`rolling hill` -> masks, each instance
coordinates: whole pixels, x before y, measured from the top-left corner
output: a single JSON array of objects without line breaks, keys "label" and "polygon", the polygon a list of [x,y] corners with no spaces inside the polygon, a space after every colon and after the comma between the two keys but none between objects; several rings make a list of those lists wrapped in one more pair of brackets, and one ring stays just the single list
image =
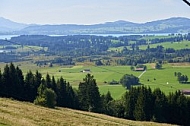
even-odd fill
[{"label": "rolling hill", "polygon": [[51,25],[52,24],[44,25],[30,25],[13,22],[7,19],[1,18],[0,19],[0,29],[1,34],[3,34],[3,30],[7,34],[19,34],[17,35],[24,34],[29,34],[58,35],[79,34],[138,34],[159,33],[186,33],[190,32],[190,20],[189,18],[179,17],[174,17],[172,18],[154,21],[143,23],[135,23],[127,21],[120,20],[113,22],[108,22],[100,24],[86,25],[69,24]]},{"label": "rolling hill", "polygon": [[149,122],[143,122],[133,121],[122,119],[120,119],[100,114],[92,113],[69,109],[65,108],[61,108],[51,109],[38,106],[34,105],[31,103],[15,101],[10,99],[0,98],[0,126],[8,126],[12,125],[17,126],[69,126],[98,126],[124,126],[128,125],[133,126],[159,126],[161,125],[166,126],[170,124],[164,124]]},{"label": "rolling hill", "polygon": [[6,19],[2,17],[0,17],[0,32],[11,32],[20,30],[28,26],[27,24],[17,23],[12,21],[8,19]]}]

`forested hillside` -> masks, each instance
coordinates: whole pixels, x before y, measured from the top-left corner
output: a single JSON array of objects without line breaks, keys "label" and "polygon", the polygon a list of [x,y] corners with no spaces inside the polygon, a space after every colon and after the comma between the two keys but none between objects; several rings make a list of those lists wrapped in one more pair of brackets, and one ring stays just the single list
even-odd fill
[{"label": "forested hillside", "polygon": [[0,53],[0,61],[5,62],[29,60],[35,57],[40,56],[46,56],[46,60],[39,60],[37,61],[33,59],[34,63],[39,64],[48,63],[52,63],[66,65],[73,65],[78,62],[86,62],[86,61],[94,63],[101,61],[103,65],[114,65],[112,64],[121,65],[134,65],[148,63],[154,63],[159,61],[164,62],[174,63],[181,62],[190,62],[190,55],[189,57],[190,50],[189,48],[190,34],[184,34],[186,35],[178,34],[176,35],[172,34],[167,36],[162,37],[156,36],[134,35],[116,37],[110,36],[105,36],[83,35],[61,36],[53,36],[31,35],[33,36],[23,35],[18,37],[14,37],[9,41],[2,40],[0,43],[3,47],[4,50],[11,48],[13,48],[10,52],[4,53]]}]

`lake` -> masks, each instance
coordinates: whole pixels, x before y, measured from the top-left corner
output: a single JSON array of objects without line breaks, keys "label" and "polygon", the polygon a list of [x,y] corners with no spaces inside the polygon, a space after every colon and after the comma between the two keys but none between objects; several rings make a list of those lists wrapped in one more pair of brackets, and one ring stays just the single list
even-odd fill
[{"label": "lake", "polygon": [[0,39],[8,39],[8,40],[12,38],[10,37],[16,37],[20,35],[0,35]]},{"label": "lake", "polygon": [[[118,37],[122,36],[137,35],[149,35],[162,36],[166,36],[172,33],[145,33],[143,34],[85,34],[83,35],[88,35],[103,36],[111,36]],[[8,40],[12,38],[10,37],[16,37],[20,35],[0,35],[0,39],[8,39]],[[48,35],[51,36],[68,36],[66,35]],[[179,33],[174,33],[177,34]],[[82,35],[84,34],[79,34]]]}]

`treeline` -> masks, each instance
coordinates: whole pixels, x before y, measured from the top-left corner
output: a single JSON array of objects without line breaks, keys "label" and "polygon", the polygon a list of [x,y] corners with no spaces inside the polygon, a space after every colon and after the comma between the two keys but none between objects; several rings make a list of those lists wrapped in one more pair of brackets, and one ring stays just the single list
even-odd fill
[{"label": "treeline", "polygon": [[122,116],[123,114],[123,118],[142,121],[151,121],[162,122],[181,125],[189,125],[190,123],[190,98],[183,95],[180,91],[176,91],[175,93],[170,93],[167,97],[160,89],[156,89],[152,91],[150,88],[142,87],[138,87],[136,88],[132,88],[128,93],[127,91],[122,100],[124,109]]},{"label": "treeline", "polygon": [[141,86],[136,87],[132,87],[125,93],[121,99],[117,100],[113,99],[110,92],[108,90],[107,94],[100,94],[96,81],[92,75],[88,74],[85,77],[82,82],[79,83],[78,89],[73,89],[72,86],[61,77],[56,80],[48,74],[44,78],[37,70],[34,75],[30,70],[24,78],[21,70],[17,67],[15,67],[12,63],[9,65],[5,65],[3,73],[0,72],[0,96],[3,97],[13,98],[22,101],[28,101],[40,105],[53,108],[56,106],[66,107],[86,111],[101,113],[116,117],[134,120],[143,121],[153,121],[158,122],[175,124],[182,125],[190,125],[190,98],[183,95],[180,91],[176,91],[175,93],[171,93],[167,96],[159,89],[152,90],[149,88]]},{"label": "treeline", "polygon": [[180,72],[174,72],[175,77],[177,77],[178,82],[181,83],[188,83],[188,76],[186,75],[184,75]]},{"label": "treeline", "polygon": [[[73,108],[78,108],[78,106],[77,102],[78,102],[76,93],[68,82],[61,77],[56,80],[55,80],[54,76],[52,77],[48,74],[47,73],[46,77],[42,77],[41,72],[40,74],[37,70],[35,74],[33,74],[30,70],[25,76],[24,78],[22,71],[19,67],[15,67],[11,62],[9,66],[8,63],[4,68],[4,70],[2,74],[0,71],[0,96],[2,97],[13,98],[18,100],[23,101],[35,102],[48,107],[53,107],[56,105],[52,106],[53,105],[48,106],[49,102],[53,102],[55,103],[59,106]],[[52,100],[48,98],[53,97]]]},{"label": "treeline", "polygon": [[[76,62],[80,62],[89,61],[96,62],[96,60],[100,60],[105,62],[103,65],[113,64],[124,65],[144,64],[145,63],[155,62],[159,60],[166,61],[170,63],[183,62],[190,62],[190,58],[189,53],[190,53],[190,49],[186,48],[187,49],[176,50],[172,48],[165,48],[162,46],[158,46],[154,48],[150,48],[150,44],[160,43],[167,42],[171,42],[171,44],[177,42],[177,43],[185,40],[190,41],[190,33],[185,35],[177,34],[179,35],[171,35],[164,37],[155,37],[148,39],[142,35],[133,35],[116,37],[110,36],[81,35],[58,36],[32,35],[24,35],[17,37],[11,38],[11,44],[18,44],[22,45],[35,46],[46,47],[49,49],[47,50],[42,49],[36,53],[38,54],[53,55],[58,55],[63,58],[57,62],[61,64],[71,65]],[[108,51],[108,49],[113,47],[125,47],[121,51],[115,50]],[[69,57],[73,62],[65,62],[64,57]],[[147,45],[147,49],[143,50],[138,47],[142,45]],[[119,59],[114,61],[111,57],[120,57]],[[107,57],[109,56],[108,60],[103,59],[103,57]],[[99,58],[94,58],[94,56],[99,56]]]}]

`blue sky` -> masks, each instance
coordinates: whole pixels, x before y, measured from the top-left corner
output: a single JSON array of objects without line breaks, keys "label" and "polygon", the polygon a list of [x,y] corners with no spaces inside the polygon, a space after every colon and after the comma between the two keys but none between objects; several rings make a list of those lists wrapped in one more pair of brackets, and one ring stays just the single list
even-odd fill
[{"label": "blue sky", "polygon": [[190,18],[190,7],[188,6],[180,0],[0,0],[0,16],[14,21],[23,23],[50,24],[93,24],[102,23],[110,21],[124,20],[138,23],[142,23],[146,22],[160,19],[164,19],[172,17],[185,17]]}]

